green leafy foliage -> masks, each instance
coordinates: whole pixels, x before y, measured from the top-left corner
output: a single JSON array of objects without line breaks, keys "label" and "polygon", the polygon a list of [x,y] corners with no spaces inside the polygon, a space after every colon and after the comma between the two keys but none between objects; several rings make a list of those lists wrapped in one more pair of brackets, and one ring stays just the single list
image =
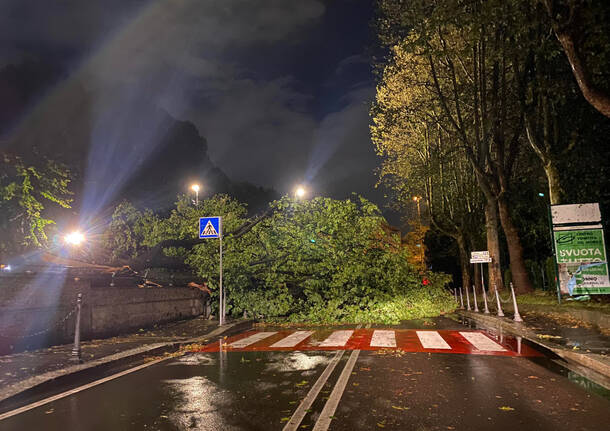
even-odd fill
[{"label": "green leafy foliage", "polygon": [[110,224],[105,236],[104,247],[110,250],[112,259],[125,259],[137,257],[142,250],[145,243],[145,239],[154,236],[152,231],[157,225],[158,219],[150,210],[140,211],[135,208],[130,202],[123,201],[116,207]]},{"label": "green leafy foliage", "polygon": [[43,160],[36,164],[29,164],[19,157],[1,153],[0,158],[0,215],[0,254],[7,255],[21,253],[31,248],[47,246],[48,236],[47,228],[56,223],[45,214],[46,205],[50,204],[62,208],[70,208],[71,192],[67,189],[70,182],[70,173],[66,167],[50,160]]},{"label": "green leafy foliage", "polygon": [[[261,219],[246,219],[246,206],[225,195],[217,195],[194,206],[184,197],[180,198],[171,214],[165,219],[148,218],[149,228],[143,234],[142,244],[151,247],[165,240],[197,240],[199,216],[223,216],[223,285],[227,292],[227,313],[239,317],[245,312],[250,316],[271,319],[285,318],[318,323],[347,322],[373,322],[396,323],[402,319],[435,315],[454,309],[453,299],[444,288],[450,277],[442,274],[426,274],[431,283],[427,286],[422,286],[422,277],[408,262],[408,252],[401,244],[400,234],[391,230],[375,205],[358,196],[343,201],[325,198],[300,201],[285,197],[270,204],[270,210]],[[207,239],[190,248],[166,248],[166,254],[183,258],[211,289],[213,298],[218,298],[219,284],[219,240]],[[131,209],[122,208],[119,214],[138,215]],[[139,226],[140,221],[135,221],[130,226]],[[147,217],[140,213],[140,220]]]}]

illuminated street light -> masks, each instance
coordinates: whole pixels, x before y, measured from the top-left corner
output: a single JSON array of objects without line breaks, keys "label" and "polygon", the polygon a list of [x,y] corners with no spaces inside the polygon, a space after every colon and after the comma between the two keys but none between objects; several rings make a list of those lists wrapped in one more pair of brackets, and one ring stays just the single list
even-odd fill
[{"label": "illuminated street light", "polygon": [[295,191],[295,197],[299,199],[304,197],[306,193],[306,191],[304,187],[300,186],[298,186]]},{"label": "illuminated street light", "polygon": [[413,201],[417,203],[418,217],[420,225],[421,225],[421,221],[420,206],[420,202],[422,198],[421,196],[413,196]]},{"label": "illuminated street light", "polygon": [[195,204],[198,205],[198,195],[200,188],[201,187],[197,184],[193,184],[191,187],[191,189],[195,192],[196,196]]},{"label": "illuminated street light", "polygon": [[82,244],[85,240],[85,238],[84,234],[78,231],[75,231],[65,235],[64,240],[65,243],[71,246],[78,246]]}]

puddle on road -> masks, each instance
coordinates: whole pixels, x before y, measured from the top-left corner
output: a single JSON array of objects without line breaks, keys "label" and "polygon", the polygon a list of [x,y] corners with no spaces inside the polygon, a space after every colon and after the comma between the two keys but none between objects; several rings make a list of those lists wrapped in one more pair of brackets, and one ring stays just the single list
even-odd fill
[{"label": "puddle on road", "polygon": [[[584,388],[587,392],[601,396],[610,400],[610,390],[601,385],[578,373],[567,368],[561,364],[564,360],[552,352],[522,337],[513,337],[511,334],[510,338],[521,339],[520,342],[529,346],[544,355],[544,357],[524,357],[524,359],[531,361],[557,374],[566,378],[573,383]],[[499,337],[503,332],[501,328],[489,328],[481,326],[475,320],[460,316],[456,316],[456,320],[463,325],[473,329],[481,330],[486,332],[495,338]]]}]

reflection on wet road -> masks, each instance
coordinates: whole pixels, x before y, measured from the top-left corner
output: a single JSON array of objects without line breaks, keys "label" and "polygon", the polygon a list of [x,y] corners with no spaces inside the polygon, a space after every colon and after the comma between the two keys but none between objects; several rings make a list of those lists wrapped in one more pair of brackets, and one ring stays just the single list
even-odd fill
[{"label": "reflection on wet road", "polygon": [[[516,354],[517,340],[502,339],[437,319],[429,326],[405,328],[344,329],[327,331],[272,329],[248,332],[228,339],[218,348],[170,359],[95,387],[0,421],[0,431],[40,429],[49,430],[280,430],[284,428],[296,430],[362,430],[376,429],[409,430],[493,429],[498,430],[535,429],[544,430],[603,429],[607,420],[610,400],[588,391],[549,368],[550,361],[541,355],[524,357]],[[497,354],[449,354],[437,352],[466,342]],[[400,349],[405,339],[423,347],[416,351]],[[326,345],[317,350],[293,348],[313,342]],[[350,344],[350,340],[359,340],[351,352],[331,343]],[[334,400],[337,408],[327,419],[323,413]],[[290,420],[307,397],[307,408],[301,408],[295,423]],[[265,348],[247,350],[254,345]]]}]

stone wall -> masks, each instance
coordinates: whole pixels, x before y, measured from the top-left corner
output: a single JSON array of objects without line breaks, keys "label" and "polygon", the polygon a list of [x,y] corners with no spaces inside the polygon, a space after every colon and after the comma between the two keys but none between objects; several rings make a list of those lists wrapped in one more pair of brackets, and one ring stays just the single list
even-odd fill
[{"label": "stone wall", "polygon": [[83,295],[81,318],[81,331],[83,339],[107,337],[161,323],[193,317],[204,313],[207,295],[196,289],[184,287],[141,288],[137,286],[143,280],[135,277],[120,277],[113,279],[108,274],[83,274],[69,268],[23,272],[16,274],[4,273],[0,274],[0,354],[58,344],[71,342],[74,336],[76,299],[78,292]]}]

